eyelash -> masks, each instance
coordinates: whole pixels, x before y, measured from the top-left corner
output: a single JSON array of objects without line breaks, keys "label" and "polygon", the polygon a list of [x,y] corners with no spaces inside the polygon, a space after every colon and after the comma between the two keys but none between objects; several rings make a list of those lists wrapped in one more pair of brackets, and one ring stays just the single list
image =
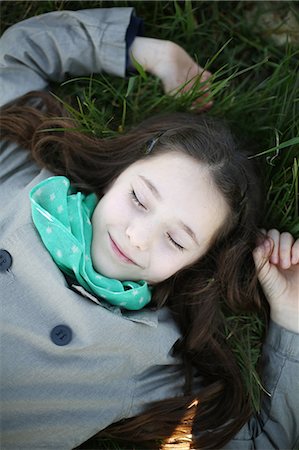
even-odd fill
[{"label": "eyelash", "polygon": [[[134,190],[132,189],[129,194],[133,201],[140,209],[147,210],[147,209],[139,200]],[[184,251],[186,249],[183,247],[174,240],[168,232],[167,234],[167,238],[174,247],[180,251]]]},{"label": "eyelash", "polygon": [[148,209],[139,201],[139,200],[134,190],[131,190],[130,192],[130,196],[135,204],[140,208],[142,208],[144,210]]},{"label": "eyelash", "polygon": [[172,245],[176,247],[178,250],[183,251],[186,249],[180,245],[167,233],[167,237],[169,241],[170,241]]}]

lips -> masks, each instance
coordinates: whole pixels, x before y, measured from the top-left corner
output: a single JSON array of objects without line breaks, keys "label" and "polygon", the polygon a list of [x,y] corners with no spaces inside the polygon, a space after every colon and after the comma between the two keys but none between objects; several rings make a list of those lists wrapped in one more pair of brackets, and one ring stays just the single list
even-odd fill
[{"label": "lips", "polygon": [[115,254],[116,254],[121,261],[131,264],[138,265],[138,264],[127,255],[123,252],[123,251],[118,245],[112,238],[110,234],[108,233],[109,235],[111,246],[114,253]]}]

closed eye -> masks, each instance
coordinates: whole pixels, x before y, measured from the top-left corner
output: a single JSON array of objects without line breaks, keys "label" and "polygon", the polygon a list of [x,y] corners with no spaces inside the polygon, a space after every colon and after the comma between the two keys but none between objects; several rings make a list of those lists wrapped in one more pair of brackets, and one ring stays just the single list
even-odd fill
[{"label": "closed eye", "polygon": [[133,201],[138,207],[142,209],[147,210],[147,209],[139,200],[134,190],[131,190],[129,194]]},{"label": "closed eye", "polygon": [[[133,189],[131,189],[129,193],[129,194],[133,201],[137,206],[139,208],[143,210],[147,210],[147,208],[141,203]],[[166,234],[167,238],[173,246],[177,249],[184,252],[185,248],[176,242],[169,233]]]},{"label": "closed eye", "polygon": [[185,249],[184,247],[179,244],[173,239],[169,233],[167,233],[167,237],[169,241],[170,241],[172,245],[181,251],[184,251]]}]

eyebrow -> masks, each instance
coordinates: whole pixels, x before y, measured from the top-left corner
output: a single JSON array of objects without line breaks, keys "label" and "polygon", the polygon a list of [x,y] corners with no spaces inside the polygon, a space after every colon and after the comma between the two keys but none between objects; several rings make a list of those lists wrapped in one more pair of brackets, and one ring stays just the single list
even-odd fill
[{"label": "eyebrow", "polygon": [[155,186],[153,185],[151,181],[142,175],[138,175],[152,192],[153,194],[158,200],[162,200],[161,196],[159,192]]},{"label": "eyebrow", "polygon": [[[158,190],[149,179],[148,179],[142,175],[138,175],[152,192],[156,199],[161,200],[162,200],[162,198]],[[191,228],[182,221],[179,221],[179,224],[186,232],[195,242],[198,246],[200,245],[195,234]]]}]

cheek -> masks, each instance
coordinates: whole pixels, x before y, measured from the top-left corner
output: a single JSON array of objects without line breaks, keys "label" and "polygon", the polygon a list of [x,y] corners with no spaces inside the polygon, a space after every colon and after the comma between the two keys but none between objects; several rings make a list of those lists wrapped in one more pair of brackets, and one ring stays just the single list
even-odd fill
[{"label": "cheek", "polygon": [[172,254],[173,253],[164,250],[156,253],[152,255],[151,262],[149,277],[152,283],[158,283],[165,280],[173,275],[183,267],[180,257]]},{"label": "cheek", "polygon": [[162,251],[162,248],[153,255],[151,259],[151,268],[150,272],[149,277],[154,285],[155,284],[165,280],[173,275],[180,270],[191,265],[197,261],[201,256],[200,252],[189,255],[188,256],[181,253],[177,254],[170,251],[164,247]]},{"label": "cheek", "polygon": [[127,208],[126,207],[125,202],[123,197],[119,195],[112,195],[106,194],[102,199],[99,208],[99,212],[100,218],[106,222],[111,222],[113,223],[122,222],[126,215]]}]

